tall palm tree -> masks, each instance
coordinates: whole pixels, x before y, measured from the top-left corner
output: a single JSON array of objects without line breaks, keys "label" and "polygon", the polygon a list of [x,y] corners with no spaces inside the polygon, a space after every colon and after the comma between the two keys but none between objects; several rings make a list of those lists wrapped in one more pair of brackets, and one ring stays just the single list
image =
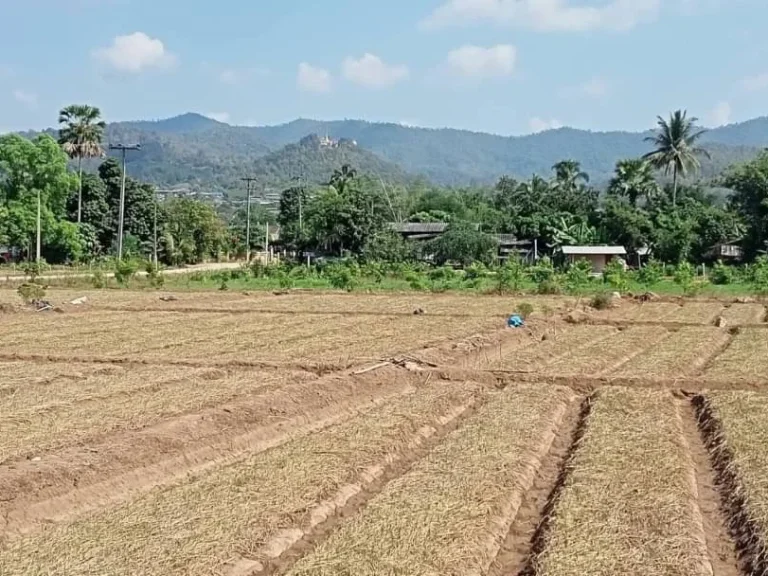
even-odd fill
[{"label": "tall palm tree", "polygon": [[59,112],[59,142],[70,158],[77,158],[79,179],[77,222],[81,223],[82,213],[82,159],[98,157],[103,156],[103,150],[101,144],[106,126],[105,122],[101,120],[101,113],[99,108],[86,105],[70,105]]},{"label": "tall palm tree", "polygon": [[580,162],[572,160],[564,160],[555,164],[552,169],[555,173],[555,177],[554,181],[555,187],[567,190],[574,190],[581,184],[588,184],[589,180],[589,175],[581,169]]},{"label": "tall palm tree", "polygon": [[340,169],[335,169],[330,179],[329,184],[330,186],[334,187],[339,194],[343,194],[348,184],[357,177],[357,171],[348,164],[344,164]]},{"label": "tall palm tree", "polygon": [[694,117],[687,118],[687,111],[678,110],[670,114],[668,121],[660,116],[658,118],[658,128],[655,135],[647,137],[646,141],[653,143],[655,149],[643,156],[653,167],[664,170],[666,176],[672,170],[673,178],[673,206],[676,205],[678,175],[685,176],[689,170],[696,170],[700,169],[699,155],[709,158],[709,153],[702,148],[696,146],[696,141],[707,131],[703,129],[697,129],[695,125],[698,119]]},{"label": "tall palm tree", "polygon": [[632,206],[636,206],[638,198],[644,197],[647,201],[658,192],[658,185],[655,180],[652,168],[649,162],[643,159],[625,159],[617,162],[614,175],[609,184],[608,193],[617,196],[627,197]]}]

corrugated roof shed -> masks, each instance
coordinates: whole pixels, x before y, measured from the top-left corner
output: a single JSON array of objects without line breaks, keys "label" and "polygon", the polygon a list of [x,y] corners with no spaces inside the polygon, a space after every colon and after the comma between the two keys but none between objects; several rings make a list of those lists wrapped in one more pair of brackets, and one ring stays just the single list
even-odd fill
[{"label": "corrugated roof shed", "polygon": [[565,246],[561,248],[564,255],[625,255],[626,251],[624,247],[620,246]]}]

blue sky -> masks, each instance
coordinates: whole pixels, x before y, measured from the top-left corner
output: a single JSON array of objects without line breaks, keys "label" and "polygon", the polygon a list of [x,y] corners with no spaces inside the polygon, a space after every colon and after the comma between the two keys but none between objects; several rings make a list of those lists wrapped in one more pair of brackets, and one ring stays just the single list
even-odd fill
[{"label": "blue sky", "polygon": [[275,124],[301,117],[324,119],[359,118],[434,127],[446,126],[505,134],[522,134],[562,125],[598,130],[651,128],[656,116],[682,106],[709,127],[768,114],[768,3],[764,0],[359,0],[68,0],[0,0],[0,131],[52,126],[61,106],[81,101],[99,106],[107,120],[158,119],[194,110],[236,124]]}]

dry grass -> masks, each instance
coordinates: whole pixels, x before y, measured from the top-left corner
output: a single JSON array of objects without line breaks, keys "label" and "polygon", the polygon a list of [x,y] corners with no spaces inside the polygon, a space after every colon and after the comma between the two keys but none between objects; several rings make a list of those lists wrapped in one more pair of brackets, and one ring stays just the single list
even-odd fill
[{"label": "dry grass", "polygon": [[480,315],[476,317],[400,316],[363,316],[343,313],[340,308],[336,313],[324,315],[278,314],[221,314],[166,312],[95,312],[73,315],[64,314],[18,315],[9,326],[2,353],[7,354],[34,354],[62,358],[131,358],[156,361],[187,361],[205,364],[236,362],[283,362],[320,360],[347,363],[393,354],[502,327],[504,319]]},{"label": "dry grass", "polygon": [[727,321],[729,325],[739,325],[755,323],[762,323],[766,313],[765,307],[761,304],[744,304],[736,303],[723,310],[721,314]]},{"label": "dry grass", "polygon": [[268,539],[287,527],[304,525],[316,504],[335,495],[341,487],[360,480],[361,471],[403,451],[425,425],[434,425],[436,419],[477,394],[477,388],[467,383],[431,385],[410,396],[400,398],[337,426],[252,457],[248,460],[166,489],[153,492],[127,505],[105,510],[66,526],[56,526],[37,536],[16,541],[0,553],[0,574],[11,576],[134,574],[150,576],[222,574],[227,566],[243,556],[258,559],[260,548]]},{"label": "dry grass", "polygon": [[727,350],[715,360],[705,374],[705,378],[711,378],[717,380],[736,380],[740,379],[761,380],[768,378],[768,330],[753,328],[745,328],[735,337],[733,342]]},{"label": "dry grass", "polygon": [[722,330],[712,327],[685,327],[673,333],[659,345],[652,346],[609,375],[620,377],[684,377],[693,375],[727,342],[729,335]]},{"label": "dry grass", "polygon": [[141,366],[100,366],[96,368],[92,365],[61,366],[57,364],[10,363],[12,377],[0,387],[0,462],[24,456],[36,456],[52,449],[78,443],[117,430],[138,429],[180,414],[196,412],[206,407],[221,404],[267,387],[280,386],[299,377],[288,371],[283,372],[205,368]]},{"label": "dry grass", "polygon": [[719,303],[707,302],[684,302],[683,306],[679,306],[678,310],[663,319],[667,321],[691,323],[711,324],[724,310],[724,305]]},{"label": "dry grass", "polygon": [[536,560],[537,573],[546,576],[614,576],[618,574],[644,576],[711,575],[696,497],[692,463],[682,435],[680,418],[670,393],[655,391],[632,391],[616,388],[601,390],[588,418],[586,431],[570,464],[570,474],[555,506],[543,553]]},{"label": "dry grass", "polygon": [[666,321],[670,315],[678,312],[679,305],[667,302],[654,302],[641,304],[632,301],[628,302],[622,302],[619,307],[611,309],[593,313],[595,316],[615,321]]},{"label": "dry grass", "polygon": [[611,369],[634,355],[652,347],[666,338],[668,334],[663,328],[644,326],[625,329],[608,340],[597,340],[583,347],[574,350],[569,354],[547,365],[545,369],[545,373],[566,376],[575,376],[598,375]]},{"label": "dry grass", "polygon": [[544,366],[555,362],[561,357],[574,355],[582,348],[596,342],[607,342],[612,335],[618,334],[618,330],[611,326],[575,325],[567,325],[563,326],[556,326],[546,334],[546,340],[535,342],[506,354],[497,364],[497,368],[527,372],[539,370]]},{"label": "dry grass", "polygon": [[391,482],[361,513],[345,524],[312,554],[303,558],[289,574],[293,576],[324,575],[410,575],[480,574],[485,572],[495,556],[494,544],[503,537],[525,491],[529,488],[547,443],[568,402],[573,399],[572,393],[559,388],[523,386],[499,394],[405,475]]},{"label": "dry grass", "polygon": [[[728,490],[738,490],[727,495],[730,498],[741,500],[739,512],[745,515],[758,531],[757,537],[760,543],[750,542],[748,547],[762,547],[762,562],[766,561],[768,534],[768,451],[766,447],[768,443],[768,394],[752,392],[712,392],[706,395],[721,426],[723,437],[716,440],[723,441],[730,454],[730,462],[720,462],[729,466],[727,473],[736,475],[740,486],[730,486]],[[744,538],[749,536],[744,526],[740,525]]]}]

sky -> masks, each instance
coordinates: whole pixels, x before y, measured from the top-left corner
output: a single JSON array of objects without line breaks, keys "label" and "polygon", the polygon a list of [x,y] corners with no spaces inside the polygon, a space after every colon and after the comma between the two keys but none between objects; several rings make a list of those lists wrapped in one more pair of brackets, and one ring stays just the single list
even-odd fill
[{"label": "sky", "polygon": [[707,126],[717,126],[768,114],[768,2],[762,0],[386,0],[45,0],[0,0],[0,132],[54,126],[59,108],[77,102],[98,106],[107,121],[164,118],[193,111],[236,125],[272,125],[299,118],[332,119],[356,118],[437,128],[445,126],[514,136],[564,126],[595,130],[643,130],[654,126],[656,116],[683,107]]}]

